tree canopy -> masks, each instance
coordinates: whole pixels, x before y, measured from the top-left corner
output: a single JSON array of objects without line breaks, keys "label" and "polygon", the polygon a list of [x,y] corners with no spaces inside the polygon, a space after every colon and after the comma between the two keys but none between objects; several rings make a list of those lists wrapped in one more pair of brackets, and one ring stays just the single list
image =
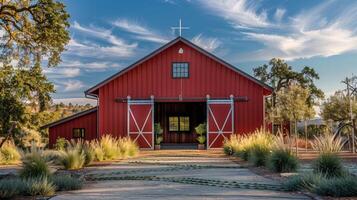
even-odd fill
[{"label": "tree canopy", "polygon": [[[335,122],[341,122],[346,123],[350,121],[350,104],[349,99],[343,91],[336,91],[334,95],[330,96],[322,105],[322,109],[321,114],[324,120],[332,120]],[[353,102],[353,112],[356,117],[357,115],[357,102]]]},{"label": "tree canopy", "polygon": [[[276,58],[272,58],[268,63],[253,69],[255,76],[263,82],[273,87],[274,91],[273,96],[275,96],[275,93],[282,89],[287,88],[292,84],[296,84],[302,87],[302,88],[306,88],[310,91],[307,103],[311,106],[315,104],[317,99],[320,99],[324,97],[322,90],[317,88],[314,82],[315,80],[319,79],[319,75],[315,71],[313,68],[305,66],[300,72],[294,71],[291,66],[288,65],[284,60]],[[273,99],[273,100],[275,104],[275,99]]]},{"label": "tree canopy", "polygon": [[[17,140],[19,137],[12,137],[24,130],[30,130],[37,127],[32,122],[40,121],[36,117],[45,116],[43,113],[51,101],[51,93],[55,92],[53,84],[49,81],[43,73],[41,65],[47,63],[48,67],[57,66],[61,61],[60,56],[69,40],[69,14],[66,12],[64,3],[54,0],[0,0],[0,106],[0,135],[6,138],[0,143],[0,147],[10,136]],[[33,131],[26,131],[34,136]]]},{"label": "tree canopy", "polygon": [[[11,137],[18,133],[21,126],[26,126],[27,122],[31,119],[31,115],[39,111],[43,111],[49,102],[51,92],[55,92],[53,86],[42,73],[41,68],[37,65],[30,69],[18,69],[9,65],[4,65],[0,71],[0,131],[1,135],[5,135],[7,137]],[[26,110],[30,105],[30,109],[27,113]]]},{"label": "tree canopy", "polygon": [[61,62],[60,55],[65,49],[65,45],[69,42],[69,34],[68,30],[69,26],[69,14],[66,12],[64,4],[53,0],[0,0],[0,26],[3,33],[1,37],[1,54],[2,62],[10,62],[16,60],[20,67],[28,66],[32,67],[37,62],[41,62],[44,57],[48,58],[47,66],[55,66]]},{"label": "tree canopy", "polygon": [[281,90],[277,92],[276,101],[277,99],[277,106],[273,109],[277,109],[280,113],[276,116],[282,120],[280,121],[299,121],[312,118],[315,114],[315,110],[306,103],[310,95],[310,91],[298,85],[290,85],[289,87],[281,89]]}]

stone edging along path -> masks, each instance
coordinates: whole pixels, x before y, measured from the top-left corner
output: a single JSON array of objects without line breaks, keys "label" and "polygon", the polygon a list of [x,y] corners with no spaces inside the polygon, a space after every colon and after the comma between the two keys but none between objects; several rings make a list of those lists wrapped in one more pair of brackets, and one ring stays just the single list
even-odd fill
[{"label": "stone edging along path", "polygon": [[[94,173],[85,175],[85,179],[89,181],[96,181],[119,180],[121,181],[126,180],[132,180],[155,181],[161,181],[178,183],[211,186],[229,188],[255,189],[263,190],[284,191],[288,191],[287,188],[280,184],[253,183],[251,182],[226,181],[213,179],[206,179],[190,177],[170,177],[148,176],[136,176],[135,173],[161,172],[166,172],[184,170],[194,170],[211,168],[241,168],[238,166],[226,166],[196,165],[186,165],[172,164],[173,167],[164,168],[156,169],[139,169],[135,170],[115,171],[110,172],[106,173]],[[128,176],[127,174],[133,174],[132,176]],[[134,164],[142,164],[136,162]],[[153,164],[151,163],[144,163],[147,164]]]}]

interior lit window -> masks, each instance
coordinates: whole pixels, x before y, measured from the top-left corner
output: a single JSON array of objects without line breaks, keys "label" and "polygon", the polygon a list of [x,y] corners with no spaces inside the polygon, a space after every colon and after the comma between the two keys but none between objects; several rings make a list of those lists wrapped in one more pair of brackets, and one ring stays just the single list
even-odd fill
[{"label": "interior lit window", "polygon": [[188,131],[190,130],[189,123],[189,117],[185,116],[181,117],[183,116],[179,117],[180,125],[179,129],[181,130],[179,131]]},{"label": "interior lit window", "polygon": [[169,119],[169,131],[172,132],[185,132],[190,131],[190,121],[188,116],[170,116]]},{"label": "interior lit window", "polygon": [[179,125],[178,127],[179,120],[178,122],[179,118],[177,116],[175,117],[169,117],[169,131],[179,131]]}]

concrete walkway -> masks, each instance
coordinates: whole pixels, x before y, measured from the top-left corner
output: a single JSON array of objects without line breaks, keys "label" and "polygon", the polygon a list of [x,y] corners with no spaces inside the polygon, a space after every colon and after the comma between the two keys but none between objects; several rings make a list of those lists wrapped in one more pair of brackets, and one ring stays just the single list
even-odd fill
[{"label": "concrete walkway", "polygon": [[279,183],[255,174],[247,169],[240,166],[222,155],[220,151],[198,151],[188,150],[184,151],[167,150],[163,151],[143,151],[138,158],[132,159],[122,162],[100,167],[89,167],[87,170],[87,178],[92,181],[81,190],[61,193],[51,199],[55,200],[98,199],[161,199],[309,199],[307,196],[284,192],[281,185]]}]

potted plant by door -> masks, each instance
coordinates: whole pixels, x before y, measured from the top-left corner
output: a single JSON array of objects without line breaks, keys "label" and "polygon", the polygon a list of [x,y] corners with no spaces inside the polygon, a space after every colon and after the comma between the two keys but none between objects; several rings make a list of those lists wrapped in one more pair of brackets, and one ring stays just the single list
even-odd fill
[{"label": "potted plant by door", "polygon": [[197,140],[198,142],[198,150],[203,150],[205,149],[206,135],[205,137],[206,131],[206,123],[203,123],[199,124],[196,128],[195,126],[195,131],[197,135],[196,141]]},{"label": "potted plant by door", "polygon": [[155,142],[154,150],[155,148],[155,150],[159,150],[161,149],[161,145],[160,145],[163,140],[162,133],[163,133],[163,129],[161,127],[160,123],[155,123],[154,126]]}]

